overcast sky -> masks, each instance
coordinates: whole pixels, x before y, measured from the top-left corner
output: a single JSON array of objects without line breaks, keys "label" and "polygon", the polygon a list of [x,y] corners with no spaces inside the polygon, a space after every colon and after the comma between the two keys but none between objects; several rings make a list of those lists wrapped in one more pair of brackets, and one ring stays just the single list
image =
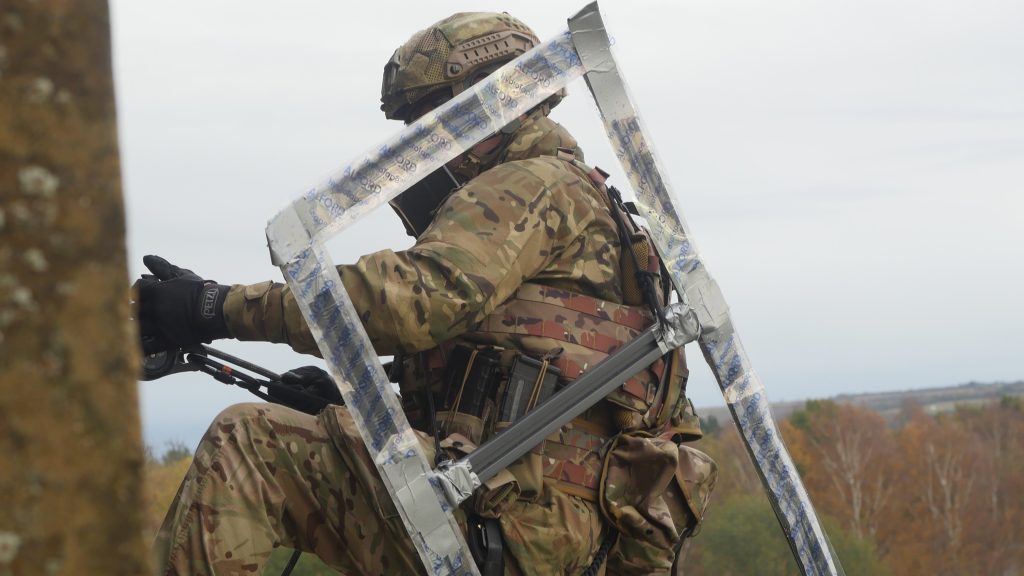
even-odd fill
[{"label": "overcast sky", "polygon": [[[1023,378],[1024,303],[1024,4],[1014,0],[792,1],[721,0],[633,2],[601,3],[618,59],[710,270],[721,285],[755,368],[773,400]],[[547,39],[583,4],[546,2],[389,3],[324,1],[112,1],[119,120],[132,278],[142,272],[141,256],[154,253],[222,283],[249,283],[282,277],[270,261],[264,237],[265,222],[302,191],[400,128],[379,112],[380,73],[394,49],[417,30],[458,10],[510,10]],[[218,410],[249,395],[197,376],[176,376],[141,384],[146,441],[160,451],[170,439],[193,445]],[[552,115],[581,140],[589,162],[611,170],[617,187],[626,188],[583,82]],[[349,262],[372,250],[408,246],[400,223],[388,210],[380,210],[329,243],[336,262]],[[226,343],[221,347],[278,371],[319,361],[270,344]],[[699,406],[723,404],[717,386],[694,347],[690,391]]]}]

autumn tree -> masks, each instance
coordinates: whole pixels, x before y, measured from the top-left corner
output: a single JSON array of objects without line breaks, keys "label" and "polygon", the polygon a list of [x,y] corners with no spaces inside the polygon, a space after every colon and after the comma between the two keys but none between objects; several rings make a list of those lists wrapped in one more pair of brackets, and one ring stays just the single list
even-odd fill
[{"label": "autumn tree", "polygon": [[700,559],[703,573],[708,575],[739,576],[754,574],[765,576],[782,576],[799,574],[795,562],[766,496],[756,493],[742,495],[734,495],[718,504],[699,537],[704,550]]},{"label": "autumn tree", "polygon": [[728,498],[736,494],[747,494],[764,490],[759,477],[736,427],[730,422],[708,434],[694,446],[709,454],[718,464],[719,472],[712,498],[712,505],[717,501]]},{"label": "autumn tree", "polygon": [[1024,565],[1024,543],[1019,528],[1024,520],[1024,413],[1020,399],[1005,398],[1000,402],[978,407],[961,407],[950,417],[963,433],[973,437],[973,446],[977,451],[972,462],[977,472],[973,496],[966,506],[963,522],[963,543],[960,551],[961,565],[970,566],[985,574],[1008,574]]},{"label": "autumn tree", "polygon": [[968,431],[954,414],[945,414],[934,417],[920,413],[900,431],[899,442],[906,465],[901,481],[900,500],[904,508],[901,534],[894,545],[899,551],[890,561],[899,573],[962,574],[977,573],[963,553],[969,536],[965,527],[978,502],[984,501],[981,466],[986,445]]},{"label": "autumn tree", "polygon": [[152,543],[176,493],[191,463],[191,451],[185,458],[167,458],[165,454],[160,460],[154,459],[149,461],[146,466],[144,495],[145,501],[145,534],[147,545]]},{"label": "autumn tree", "polygon": [[[721,504],[699,538],[703,540],[704,549],[699,566],[700,574],[723,576],[743,576],[753,574],[760,576],[779,576],[799,574],[792,554],[766,496],[762,492],[733,496]],[[821,520],[846,573],[850,575],[885,576],[891,572],[883,565],[872,542],[847,530],[837,521],[822,515]],[[697,570],[687,569],[686,574],[696,574]]]},{"label": "autumn tree", "polygon": [[[1024,570],[1024,536],[1018,528],[1024,524],[1024,400],[1006,397],[1000,402],[965,406],[935,415],[908,401],[890,423],[874,412],[860,407],[813,400],[779,426],[847,574],[1013,575]],[[704,529],[692,544],[686,572],[692,576],[751,573],[764,574],[791,573],[781,532],[764,497],[757,475],[733,426],[725,426],[698,443],[720,464],[720,477],[705,518]]]},{"label": "autumn tree", "polygon": [[893,533],[891,506],[897,481],[901,473],[901,464],[894,436],[879,413],[864,408],[826,401],[811,401],[803,411],[796,412],[782,426],[782,431],[807,488],[819,510],[837,519],[856,536],[874,541],[883,554],[887,551]]},{"label": "autumn tree", "polygon": [[[719,478],[709,506],[703,528],[690,547],[685,572],[692,576],[732,574],[798,574],[783,532],[769,504],[763,487],[739,434],[734,426],[727,425],[708,435],[696,445],[710,455],[719,463]],[[850,564],[854,571],[847,569],[847,574],[887,574],[881,563],[876,546],[869,537],[851,532],[845,523],[822,516],[843,565]],[[783,433],[790,446],[795,427],[788,430],[783,422]],[[804,477],[815,464],[808,460],[800,464]],[[820,491],[811,491],[812,500],[816,503],[825,495]],[[822,483],[826,490],[833,490],[829,480]]]}]

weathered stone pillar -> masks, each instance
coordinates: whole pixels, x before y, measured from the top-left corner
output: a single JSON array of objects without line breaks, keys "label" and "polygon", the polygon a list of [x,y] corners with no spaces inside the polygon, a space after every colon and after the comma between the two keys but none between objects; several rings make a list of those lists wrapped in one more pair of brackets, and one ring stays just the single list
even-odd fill
[{"label": "weathered stone pillar", "polygon": [[0,575],[147,575],[147,552],[141,530],[142,456],[136,388],[137,350],[129,318],[124,229],[111,59],[110,25],[106,0],[4,0],[0,5]]}]

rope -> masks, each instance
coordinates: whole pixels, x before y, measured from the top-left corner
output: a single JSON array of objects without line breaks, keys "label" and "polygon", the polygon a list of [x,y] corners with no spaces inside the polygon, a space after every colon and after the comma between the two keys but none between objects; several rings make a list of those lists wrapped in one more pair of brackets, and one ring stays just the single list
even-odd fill
[{"label": "rope", "polygon": [[297,563],[302,552],[299,550],[295,550],[291,556],[288,562],[283,571],[281,576],[289,576],[292,571]]},{"label": "rope", "polygon": [[602,540],[602,542],[591,564],[581,576],[596,576],[599,572],[601,567],[604,563],[611,548],[614,544],[618,536],[618,532],[614,527],[609,527]]}]

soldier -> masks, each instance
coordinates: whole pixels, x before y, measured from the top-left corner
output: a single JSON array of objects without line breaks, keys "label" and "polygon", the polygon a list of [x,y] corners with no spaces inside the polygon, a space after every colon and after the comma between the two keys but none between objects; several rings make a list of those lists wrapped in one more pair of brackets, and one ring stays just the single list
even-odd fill
[{"label": "soldier", "polygon": [[[655,276],[661,269],[641,230],[623,227],[621,208],[608,198],[601,173],[582,164],[582,153],[571,135],[547,116],[564,94],[557,94],[448,164],[458,186],[412,189],[392,203],[417,243],[403,252],[380,251],[338,270],[378,354],[395,356],[391,377],[399,383],[404,407],[429,457],[457,456],[471,450],[653,322],[630,270],[638,264]],[[500,526],[506,574],[670,574],[683,541],[698,525],[715,473],[713,461],[678,442],[699,438],[700,430],[685,392],[686,371],[681,350],[652,366],[484,485],[456,514],[463,526],[468,517]],[[345,406],[330,406],[314,417],[275,404],[243,404],[225,409],[209,427],[158,535],[155,553],[160,575],[260,574],[274,546],[310,551],[344,574],[421,574],[424,570]],[[228,286],[200,279],[152,256],[145,261],[155,275],[138,280],[139,319],[147,353],[228,337],[286,343],[298,352],[319,354],[289,288],[276,282]],[[408,124],[538,43],[531,29],[507,14],[459,13],[420,31],[396,51],[384,69],[381,107],[386,116]]]}]

